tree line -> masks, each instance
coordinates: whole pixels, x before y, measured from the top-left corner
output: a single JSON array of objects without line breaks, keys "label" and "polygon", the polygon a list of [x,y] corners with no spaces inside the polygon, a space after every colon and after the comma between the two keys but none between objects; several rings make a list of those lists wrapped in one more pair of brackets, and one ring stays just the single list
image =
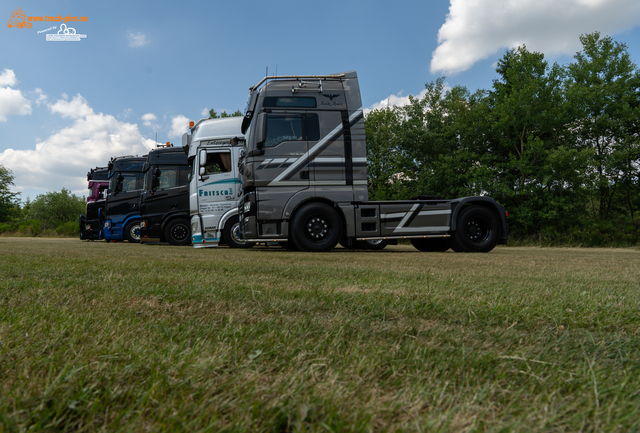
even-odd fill
[{"label": "tree line", "polygon": [[48,192],[44,194],[39,194],[33,201],[27,198],[25,203],[21,203],[19,198],[20,194],[12,191],[10,186],[14,186],[14,177],[10,169],[0,165],[0,234],[5,233],[32,236],[44,235],[65,236],[77,236],[79,232],[78,216],[85,213],[86,201],[85,197],[75,195],[68,190],[64,188],[59,192]]},{"label": "tree line", "polygon": [[426,85],[425,97],[410,97],[409,105],[372,110],[365,120],[368,150],[369,200],[406,199],[419,195],[430,195],[451,198],[472,195],[488,195],[503,204],[509,213],[508,222],[511,239],[549,244],[602,245],[633,245],[638,243],[640,229],[640,73],[631,59],[626,46],[598,33],[580,36],[582,47],[569,65],[548,64],[542,53],[530,51],[524,46],[507,51],[497,63],[497,78],[490,89],[471,92],[461,86],[447,88],[443,77]]}]

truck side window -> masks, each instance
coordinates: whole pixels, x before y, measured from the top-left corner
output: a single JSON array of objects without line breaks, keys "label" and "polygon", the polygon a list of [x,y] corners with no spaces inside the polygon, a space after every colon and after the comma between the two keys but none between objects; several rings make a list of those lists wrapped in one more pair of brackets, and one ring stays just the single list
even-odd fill
[{"label": "truck side window", "polygon": [[121,184],[120,182],[116,188],[117,192],[122,192],[133,191],[142,189],[143,185],[143,173],[121,173],[123,178]]},{"label": "truck side window", "polygon": [[153,191],[161,189],[169,188],[177,186],[177,167],[161,167],[157,178],[154,182],[154,186]]},{"label": "truck side window", "polygon": [[205,165],[205,174],[209,174],[224,173],[232,171],[230,153],[225,152],[223,153],[207,153],[207,161]]},{"label": "truck side window", "polygon": [[267,117],[267,125],[265,147],[273,147],[285,141],[299,141],[303,140],[303,116],[291,116],[273,115]]}]

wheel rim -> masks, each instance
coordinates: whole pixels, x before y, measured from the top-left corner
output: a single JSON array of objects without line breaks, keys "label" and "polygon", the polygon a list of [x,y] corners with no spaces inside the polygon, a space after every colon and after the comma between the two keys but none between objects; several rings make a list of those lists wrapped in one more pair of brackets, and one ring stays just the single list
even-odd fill
[{"label": "wheel rim", "polygon": [[306,221],[305,228],[305,234],[308,239],[315,242],[321,242],[328,237],[331,232],[331,228],[330,223],[323,218],[318,216],[313,216]]},{"label": "wheel rim", "polygon": [[240,233],[239,229],[240,225],[237,221],[232,227],[230,232],[233,239],[236,243],[241,244],[245,244],[245,243],[244,239],[240,238]]},{"label": "wheel rim", "polygon": [[134,224],[136,225],[131,226],[129,233],[131,238],[135,240],[140,240],[140,225],[138,224]]},{"label": "wheel rim", "polygon": [[480,243],[486,240],[490,237],[491,233],[491,229],[489,223],[482,218],[477,217],[469,220],[467,224],[467,233],[470,240],[475,243]]},{"label": "wheel rim", "polygon": [[171,235],[173,239],[179,242],[184,241],[189,235],[188,229],[185,225],[181,224],[178,224],[171,229]]}]

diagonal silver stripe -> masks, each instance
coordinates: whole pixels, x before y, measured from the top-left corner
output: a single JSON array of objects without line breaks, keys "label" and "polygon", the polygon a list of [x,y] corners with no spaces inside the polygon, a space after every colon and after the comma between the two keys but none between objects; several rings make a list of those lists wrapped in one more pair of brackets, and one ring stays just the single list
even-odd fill
[{"label": "diagonal silver stripe", "polygon": [[[330,133],[326,135],[312,148],[303,155],[296,160],[296,162],[291,165],[271,182],[269,185],[279,182],[285,177],[298,168],[309,158],[311,157],[321,150],[322,146],[329,140],[335,136],[343,129],[342,124],[338,124]],[[355,111],[349,118],[350,123],[357,117],[362,114],[362,107]]]}]

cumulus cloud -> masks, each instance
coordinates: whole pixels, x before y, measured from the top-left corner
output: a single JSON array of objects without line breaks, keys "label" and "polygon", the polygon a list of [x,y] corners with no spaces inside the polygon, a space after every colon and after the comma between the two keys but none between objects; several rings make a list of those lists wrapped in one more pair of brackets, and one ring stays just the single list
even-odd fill
[{"label": "cumulus cloud", "polygon": [[[370,107],[363,110],[364,114],[368,114],[372,110],[396,106],[400,107],[409,104],[409,95],[405,96],[402,96],[402,91],[395,95],[391,94],[385,99],[379,102],[375,103]],[[426,88],[417,95],[411,95],[415,98],[419,99],[423,98],[426,94]]]},{"label": "cumulus cloud", "polygon": [[507,48],[512,48],[525,44],[531,51],[539,51],[549,55],[573,54],[581,49],[579,35],[596,31],[606,35],[612,35],[636,26],[640,24],[640,3],[636,0],[450,0],[449,14],[438,33],[438,46],[432,55],[431,72],[448,74],[460,72],[470,68],[475,62],[489,57]]},{"label": "cumulus cloud", "polygon": [[63,99],[57,101],[53,104],[48,105],[51,112],[60,114],[64,117],[75,119],[77,119],[94,114],[92,108],[87,103],[86,99],[79,94],[78,94],[70,101],[68,101],[68,96],[63,93]]},{"label": "cumulus cloud", "polygon": [[31,115],[31,104],[20,90],[10,88],[17,84],[17,79],[13,70],[5,69],[0,75],[0,122],[7,122],[7,116],[14,115]]},{"label": "cumulus cloud", "polygon": [[135,32],[129,31],[127,34],[128,43],[131,48],[137,48],[145,46],[149,44],[150,42],[146,35],[140,32]]},{"label": "cumulus cloud", "polygon": [[146,113],[148,114],[144,114],[141,118],[142,121],[143,119],[143,124],[146,126],[156,126],[152,123],[155,122],[157,120],[157,116],[155,114],[151,113]]},{"label": "cumulus cloud", "polygon": [[48,98],[46,94],[40,88],[36,88],[34,91],[37,97],[35,102],[38,107],[42,104],[47,102]]},{"label": "cumulus cloud", "polygon": [[5,69],[4,70],[0,75],[0,86],[4,87],[7,86],[9,87],[14,86],[17,84],[17,79],[13,70]]},{"label": "cumulus cloud", "polygon": [[57,191],[65,187],[77,193],[83,193],[86,189],[86,172],[92,167],[105,165],[111,157],[123,155],[143,155],[155,146],[154,141],[143,137],[139,131],[137,125],[116,120],[114,116],[94,112],[85,99],[79,93],[70,102],[67,96],[49,105],[51,112],[73,120],[73,124],[58,131],[43,141],[37,143],[34,149],[24,150],[7,149],[0,154],[0,164],[12,168],[17,189],[22,191],[26,188],[45,189],[49,191]]},{"label": "cumulus cloud", "polygon": [[188,129],[189,119],[183,115],[179,115],[172,118],[171,123],[171,129],[168,135],[170,139],[171,138],[175,138],[180,137],[185,133],[186,133]]}]

